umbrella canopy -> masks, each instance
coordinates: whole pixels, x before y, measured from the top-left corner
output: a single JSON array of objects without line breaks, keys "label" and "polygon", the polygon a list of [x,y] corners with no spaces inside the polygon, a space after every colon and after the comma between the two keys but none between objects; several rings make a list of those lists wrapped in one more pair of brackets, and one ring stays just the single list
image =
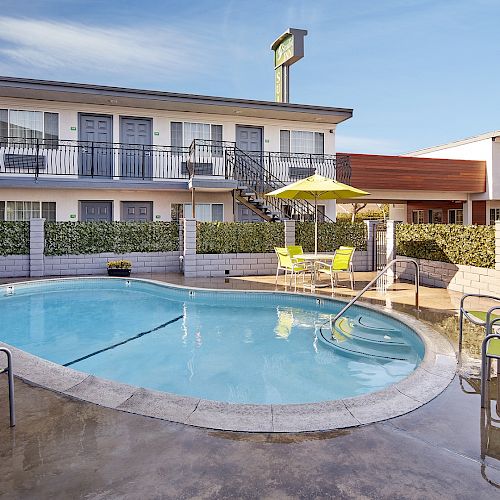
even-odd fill
[{"label": "umbrella canopy", "polygon": [[314,200],[315,210],[315,253],[317,253],[318,241],[318,233],[317,204],[318,200],[339,199],[348,199],[368,195],[369,193],[318,174],[315,174],[311,176],[300,180],[266,194],[266,196],[273,196],[285,199],[293,199]]},{"label": "umbrella canopy", "polygon": [[266,195],[282,198],[289,199],[322,200],[333,199],[348,199],[368,195],[369,193],[318,174],[315,174],[311,176],[300,180],[271,192]]}]

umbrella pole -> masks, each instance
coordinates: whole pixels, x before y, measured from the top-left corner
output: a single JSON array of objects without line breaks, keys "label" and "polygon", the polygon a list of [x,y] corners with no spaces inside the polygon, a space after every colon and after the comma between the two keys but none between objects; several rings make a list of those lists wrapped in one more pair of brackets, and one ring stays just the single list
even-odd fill
[{"label": "umbrella pole", "polygon": [[315,254],[319,253],[318,252],[318,226],[317,207],[317,196],[315,196],[315,220]]}]

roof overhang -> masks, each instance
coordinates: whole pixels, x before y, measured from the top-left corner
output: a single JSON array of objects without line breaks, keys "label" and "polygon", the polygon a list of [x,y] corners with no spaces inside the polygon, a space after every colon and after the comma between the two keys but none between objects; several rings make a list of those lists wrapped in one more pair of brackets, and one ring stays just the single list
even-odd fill
[{"label": "roof overhang", "polygon": [[330,124],[338,124],[352,117],[353,109],[252,100],[175,93],[85,84],[8,77],[0,76],[0,97],[21,98],[76,103],[174,111],[203,113],[273,119]]}]

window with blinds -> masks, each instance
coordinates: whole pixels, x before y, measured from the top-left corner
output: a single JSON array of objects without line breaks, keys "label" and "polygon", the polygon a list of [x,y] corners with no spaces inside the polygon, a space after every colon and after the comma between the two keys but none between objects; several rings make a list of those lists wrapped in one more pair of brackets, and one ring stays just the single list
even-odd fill
[{"label": "window with blinds", "polygon": [[316,132],[280,130],[280,153],[297,153],[316,154],[320,155],[324,154],[324,133]]},{"label": "window with blinds", "polygon": [[[182,152],[182,148],[189,147],[194,139],[216,142],[222,142],[222,138],[223,134],[222,125],[207,124],[203,123],[181,122],[171,122],[171,146],[177,150]],[[215,144],[211,144],[211,154],[218,157],[222,156],[222,149],[221,145]]]},{"label": "window with blinds", "polygon": [[57,142],[59,139],[59,113],[37,111],[19,110],[0,109],[0,143],[6,143],[9,136],[13,142],[30,143],[40,139],[40,145],[44,145],[47,147],[57,147]]}]

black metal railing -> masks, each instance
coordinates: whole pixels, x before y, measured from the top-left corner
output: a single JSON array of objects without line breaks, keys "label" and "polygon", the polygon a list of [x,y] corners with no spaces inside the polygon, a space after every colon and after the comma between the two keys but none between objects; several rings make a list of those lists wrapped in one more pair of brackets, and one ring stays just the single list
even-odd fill
[{"label": "black metal railing", "polygon": [[80,141],[8,138],[0,141],[0,174],[30,174],[36,177],[45,176],[65,176],[130,179],[186,179],[190,176],[186,166],[189,158],[189,149],[169,146],[113,143],[94,141]]},{"label": "black metal railing", "polygon": [[[188,179],[194,176],[218,177],[228,179],[235,179],[234,163],[228,162],[228,155],[234,156],[236,152],[242,153],[233,142],[221,141],[194,140],[190,147],[114,143],[98,141],[79,141],[31,138],[0,138],[0,174],[44,176],[65,176],[91,178],[162,180],[173,179]],[[270,186],[277,182],[288,183],[308,176],[315,172],[348,183],[350,179],[349,157],[321,154],[285,153],[262,151],[244,152],[244,158],[254,177],[265,179]],[[244,166],[239,159],[239,175]]]}]

